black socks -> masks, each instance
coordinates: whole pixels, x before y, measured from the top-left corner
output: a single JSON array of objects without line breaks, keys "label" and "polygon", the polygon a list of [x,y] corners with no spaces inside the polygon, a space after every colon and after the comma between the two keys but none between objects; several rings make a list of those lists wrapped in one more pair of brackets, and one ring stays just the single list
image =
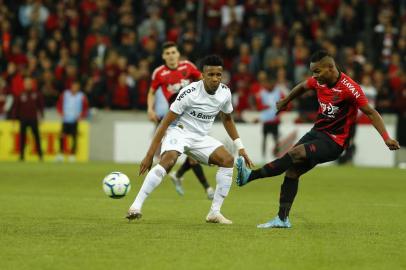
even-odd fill
[{"label": "black socks", "polygon": [[199,181],[204,188],[205,190],[210,187],[210,186],[205,176],[201,165],[199,163],[197,164],[192,166],[192,169]]},{"label": "black socks", "polygon": [[252,181],[256,179],[269,177],[279,175],[286,171],[292,164],[293,163],[292,159],[289,154],[285,154],[284,156],[269,163],[265,164],[262,168],[255,170],[252,171],[249,177],[248,182]]},{"label": "black socks", "polygon": [[191,165],[188,158],[187,157],[185,161],[180,168],[176,173],[176,176],[180,178],[181,177],[183,176],[185,172],[191,168]]},{"label": "black socks", "polygon": [[176,176],[178,177],[182,177],[186,171],[192,168],[192,169],[199,181],[201,183],[205,190],[210,186],[204,174],[202,166],[198,163],[194,165],[191,165],[189,160],[188,157],[182,165],[181,168],[177,171]]},{"label": "black socks", "polygon": [[285,176],[283,184],[281,185],[280,198],[279,203],[280,203],[278,215],[281,220],[285,221],[288,216],[289,216],[289,212],[290,210],[298,190],[298,184],[299,180],[295,179],[289,178]]}]

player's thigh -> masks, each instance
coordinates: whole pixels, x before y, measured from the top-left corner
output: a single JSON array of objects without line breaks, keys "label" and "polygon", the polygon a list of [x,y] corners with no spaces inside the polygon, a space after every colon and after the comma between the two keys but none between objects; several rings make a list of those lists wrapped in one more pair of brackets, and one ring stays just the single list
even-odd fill
[{"label": "player's thigh", "polygon": [[300,138],[298,142],[293,146],[296,146],[302,144],[309,143],[307,142],[313,141],[317,138],[313,132],[311,131],[308,132]]},{"label": "player's thigh", "polygon": [[175,150],[168,150],[170,151],[166,151],[161,155],[161,159],[159,163],[162,167],[164,167],[167,172],[168,172],[172,169],[181,153]]},{"label": "player's thigh", "polygon": [[210,155],[209,159],[209,163],[212,164],[216,165],[220,167],[224,167],[229,168],[233,167],[234,163],[234,158],[227,150],[224,146],[220,146]]},{"label": "player's thigh", "polygon": [[305,150],[306,161],[313,165],[330,161],[337,159],[341,155],[343,148],[337,144],[327,135],[321,132],[311,130],[304,135],[296,144],[295,147],[299,145],[303,145]]},{"label": "player's thigh", "polygon": [[330,139],[323,139],[319,138],[312,141],[310,141],[304,144],[305,147],[307,160],[309,160],[318,164],[327,162],[332,161],[336,159],[342,154],[343,148]]},{"label": "player's thigh", "polygon": [[165,152],[170,151],[176,151],[182,154],[183,153],[185,152],[185,147],[187,147],[190,143],[188,138],[183,130],[177,127],[170,127],[166,132],[166,133],[162,141],[161,148],[161,153],[160,151],[161,157]]},{"label": "player's thigh", "polygon": [[209,136],[205,136],[202,138],[197,138],[193,139],[191,143],[187,146],[185,148],[185,153],[189,156],[204,164],[210,164],[209,159],[212,154],[215,150],[221,146],[223,146],[223,144],[217,140]]}]

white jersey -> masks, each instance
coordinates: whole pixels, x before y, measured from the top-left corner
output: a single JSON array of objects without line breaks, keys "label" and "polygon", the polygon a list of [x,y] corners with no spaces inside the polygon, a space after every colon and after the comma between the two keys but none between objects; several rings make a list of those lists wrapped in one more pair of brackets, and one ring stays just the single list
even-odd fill
[{"label": "white jersey", "polygon": [[180,126],[186,131],[192,132],[204,136],[208,134],[217,115],[221,111],[228,114],[233,111],[231,93],[230,89],[225,85],[221,83],[214,95],[208,94],[204,88],[203,80],[194,82],[182,89],[178,94],[175,100],[170,107],[171,111],[181,116],[176,120],[176,125]]}]

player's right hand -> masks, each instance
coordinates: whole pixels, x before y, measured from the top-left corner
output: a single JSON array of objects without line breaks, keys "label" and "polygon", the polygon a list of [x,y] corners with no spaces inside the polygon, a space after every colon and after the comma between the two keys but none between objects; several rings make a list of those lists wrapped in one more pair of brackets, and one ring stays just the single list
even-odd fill
[{"label": "player's right hand", "polygon": [[159,120],[157,115],[156,114],[154,110],[148,110],[148,112],[147,112],[149,120],[155,123],[158,123]]},{"label": "player's right hand", "polygon": [[390,138],[386,140],[385,143],[387,145],[390,150],[396,150],[400,149],[400,146],[398,141]]},{"label": "player's right hand", "polygon": [[253,168],[254,166],[253,162],[250,159],[244,148],[243,148],[238,151],[239,156],[242,156],[244,158],[245,162],[245,163],[249,168]]},{"label": "player's right hand", "polygon": [[143,175],[146,172],[150,170],[153,162],[153,156],[152,156],[146,155],[148,156],[145,156],[140,165],[139,176]]}]

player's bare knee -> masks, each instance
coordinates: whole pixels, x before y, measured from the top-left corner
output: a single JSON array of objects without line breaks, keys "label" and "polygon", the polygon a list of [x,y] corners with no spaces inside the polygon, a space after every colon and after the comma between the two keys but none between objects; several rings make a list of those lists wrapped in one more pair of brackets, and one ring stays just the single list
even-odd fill
[{"label": "player's bare knee", "polygon": [[296,163],[304,161],[306,158],[306,154],[305,149],[303,145],[299,145],[289,150],[289,152],[288,153],[292,159],[293,163]]},{"label": "player's bare knee", "polygon": [[222,163],[221,167],[230,168],[232,168],[234,165],[234,157],[230,155],[229,155],[222,157]]},{"label": "player's bare knee", "polygon": [[162,167],[164,167],[167,172],[168,172],[172,169],[176,162],[179,155],[177,152],[171,151],[170,152],[166,152],[162,155],[161,160],[159,163]]}]

